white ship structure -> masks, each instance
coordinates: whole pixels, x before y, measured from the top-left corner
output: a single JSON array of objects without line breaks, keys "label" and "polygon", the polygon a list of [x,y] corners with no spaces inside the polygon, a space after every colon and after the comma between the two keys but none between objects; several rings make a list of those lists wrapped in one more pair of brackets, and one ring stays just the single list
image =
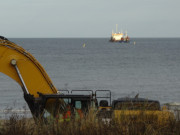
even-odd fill
[{"label": "white ship structure", "polygon": [[112,32],[110,41],[113,42],[129,42],[130,40],[127,34],[127,30],[124,34],[121,30],[121,32],[118,32],[118,26],[116,23],[116,32],[115,34],[112,29]]}]

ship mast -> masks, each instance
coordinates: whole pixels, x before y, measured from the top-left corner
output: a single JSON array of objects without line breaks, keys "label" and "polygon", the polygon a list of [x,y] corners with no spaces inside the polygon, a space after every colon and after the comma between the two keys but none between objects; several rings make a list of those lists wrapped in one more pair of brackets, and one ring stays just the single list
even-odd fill
[{"label": "ship mast", "polygon": [[114,34],[114,31],[112,29],[112,34]]},{"label": "ship mast", "polygon": [[118,33],[118,24],[116,24],[116,33]]}]

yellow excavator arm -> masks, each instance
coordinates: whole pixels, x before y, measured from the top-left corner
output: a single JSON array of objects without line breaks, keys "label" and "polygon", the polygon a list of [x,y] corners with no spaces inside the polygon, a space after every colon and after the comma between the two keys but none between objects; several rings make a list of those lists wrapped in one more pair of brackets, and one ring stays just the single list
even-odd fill
[{"label": "yellow excavator arm", "polygon": [[[57,90],[53,84],[51,80],[43,68],[37,60],[28,52],[21,47],[1,36],[0,37],[0,71],[13,79],[22,87],[24,94],[24,98],[26,101],[34,117],[42,117],[45,108],[51,115],[53,115],[53,111],[55,112],[57,107],[55,106],[60,105],[60,106],[64,103],[62,99],[58,102],[57,97],[55,100],[53,96],[57,96],[58,98]],[[53,99],[48,99],[51,98]]]},{"label": "yellow excavator arm", "polygon": [[57,93],[57,90],[53,84],[51,80],[47,74],[44,69],[36,59],[28,52],[21,47],[10,41],[4,38],[0,38],[0,71],[13,79],[24,89],[23,83],[19,75],[19,73],[20,74],[24,82],[25,86],[27,90],[27,93],[32,95],[35,97],[39,97],[38,92],[44,94],[53,94]]}]

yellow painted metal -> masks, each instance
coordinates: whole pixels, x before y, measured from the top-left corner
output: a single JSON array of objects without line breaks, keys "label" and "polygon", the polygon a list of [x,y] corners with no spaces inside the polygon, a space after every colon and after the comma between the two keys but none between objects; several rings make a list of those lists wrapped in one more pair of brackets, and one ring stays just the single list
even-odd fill
[{"label": "yellow painted metal", "polygon": [[99,110],[111,110],[113,108],[110,106],[104,107],[100,106],[99,105]]},{"label": "yellow painted metal", "polygon": [[22,84],[14,67],[10,63],[12,59],[15,59],[17,62],[17,67],[18,67],[23,79],[30,94],[34,95],[34,97],[38,97],[39,95],[36,93],[39,92],[45,94],[50,94],[57,93],[57,90],[53,84],[51,80],[47,74],[44,69],[36,59],[28,52],[21,47],[12,42],[5,40],[0,39],[0,71],[13,79],[22,87]]},{"label": "yellow painted metal", "polygon": [[119,121],[123,119],[125,119],[123,120],[133,118],[137,120],[137,121],[142,119],[140,118],[144,116],[151,121],[154,121],[153,117],[154,118],[158,118],[156,119],[159,124],[163,124],[164,123],[169,121],[167,120],[174,119],[174,115],[173,113],[168,111],[154,110],[115,110],[113,111],[115,119],[117,119]]}]

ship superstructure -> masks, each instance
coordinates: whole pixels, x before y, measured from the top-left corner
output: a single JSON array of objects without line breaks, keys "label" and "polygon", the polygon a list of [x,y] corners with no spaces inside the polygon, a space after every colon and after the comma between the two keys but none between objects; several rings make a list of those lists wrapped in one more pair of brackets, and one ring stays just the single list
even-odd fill
[{"label": "ship superstructure", "polygon": [[127,30],[125,33],[125,34],[121,31],[122,32],[118,32],[118,26],[116,23],[116,32],[114,33],[113,29],[112,32],[110,41],[113,42],[129,42],[129,38],[127,34]]}]

